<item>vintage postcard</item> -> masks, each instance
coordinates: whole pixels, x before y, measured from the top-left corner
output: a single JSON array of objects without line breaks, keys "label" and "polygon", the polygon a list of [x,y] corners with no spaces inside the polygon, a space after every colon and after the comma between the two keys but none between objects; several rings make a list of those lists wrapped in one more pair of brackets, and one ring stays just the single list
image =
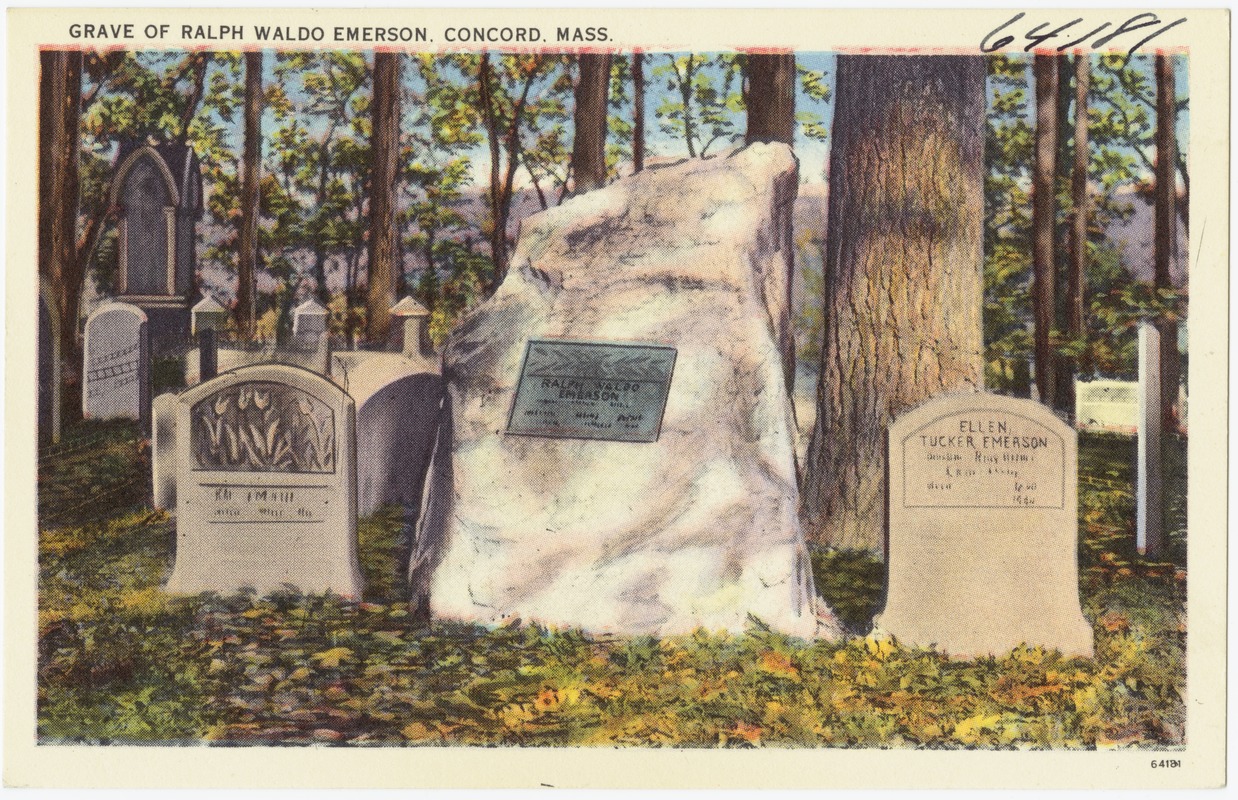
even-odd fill
[{"label": "vintage postcard", "polygon": [[42,787],[1215,787],[1225,784],[1229,16],[1226,10],[471,10],[287,9],[21,9],[8,11],[5,784]]}]

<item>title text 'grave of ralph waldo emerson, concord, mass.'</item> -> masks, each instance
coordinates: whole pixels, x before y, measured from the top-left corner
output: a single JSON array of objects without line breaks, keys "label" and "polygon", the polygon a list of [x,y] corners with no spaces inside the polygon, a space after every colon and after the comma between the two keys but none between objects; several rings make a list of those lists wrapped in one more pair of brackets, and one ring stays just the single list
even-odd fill
[{"label": "title text 'grave of ralph waldo emerson, concord, mass.'", "polygon": [[1059,648],[1068,655],[1092,655],[1092,629],[1081,613],[1078,590],[1077,535],[1077,455],[1075,431],[1037,402],[981,393],[938,397],[899,418],[889,428],[889,532],[887,600],[874,625],[909,645],[936,646],[954,656],[1000,655],[1021,644]]}]

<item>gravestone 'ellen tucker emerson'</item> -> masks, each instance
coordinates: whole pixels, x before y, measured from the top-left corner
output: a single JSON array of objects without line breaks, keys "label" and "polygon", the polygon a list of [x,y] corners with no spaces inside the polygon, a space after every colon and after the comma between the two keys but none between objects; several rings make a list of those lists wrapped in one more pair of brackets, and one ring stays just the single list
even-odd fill
[{"label": "gravestone 'ellen tucker emerson'", "polygon": [[963,393],[938,397],[899,417],[889,428],[889,529],[887,595],[884,609],[874,621],[875,627],[906,644],[938,648],[955,656],[1003,655],[1021,644],[1057,648],[1067,655],[1093,655],[1093,630],[1080,610],[1077,550],[1077,433],[1039,402],[983,393]]}]

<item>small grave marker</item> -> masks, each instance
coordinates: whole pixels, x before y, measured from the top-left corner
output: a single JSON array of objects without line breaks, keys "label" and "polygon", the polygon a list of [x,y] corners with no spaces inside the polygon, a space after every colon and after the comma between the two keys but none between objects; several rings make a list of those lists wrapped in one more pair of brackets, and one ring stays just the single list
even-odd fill
[{"label": "small grave marker", "polygon": [[1081,613],[1078,592],[1077,537],[1077,456],[1075,431],[1037,402],[986,394],[938,397],[898,418],[889,428],[889,507],[887,600],[874,625],[909,645],[936,646],[954,656],[1000,655],[1021,644],[1061,649],[1065,654],[1092,655],[1092,629]]},{"label": "small grave marker", "polygon": [[88,318],[85,329],[83,365],[83,416],[87,419],[102,419],[125,418],[149,422],[150,405],[149,358],[147,316],[141,309],[129,304],[114,302],[101,306]]}]

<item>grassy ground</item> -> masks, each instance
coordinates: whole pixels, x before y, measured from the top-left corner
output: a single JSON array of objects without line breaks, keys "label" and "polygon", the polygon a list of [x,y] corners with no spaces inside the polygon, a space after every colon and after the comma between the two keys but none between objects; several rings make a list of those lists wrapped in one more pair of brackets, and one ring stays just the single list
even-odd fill
[{"label": "grassy ground", "polygon": [[1175,441],[1168,455],[1171,561],[1150,564],[1133,553],[1132,444],[1121,437],[1080,437],[1080,594],[1096,632],[1096,659],[1067,658],[1041,649],[1019,649],[1002,657],[962,661],[864,636],[883,589],[884,565],[863,554],[823,551],[813,554],[817,587],[855,635],[843,641],[810,643],[773,633],[754,621],[744,636],[699,634],[662,639],[593,637],[532,627],[491,630],[452,623],[419,630],[408,615],[402,575],[407,543],[397,515],[381,514],[359,523],[360,553],[368,591],[364,602],[291,594],[262,599],[247,595],[172,598],[159,591],[171,565],[174,530],[170,517],[143,506],[148,472],[145,445],[128,425],[94,426],[74,430],[40,465],[40,555],[38,733],[42,742],[134,743],[139,742],[566,745],[1073,748],[1182,745],[1184,721],[1185,574],[1185,443]]}]

